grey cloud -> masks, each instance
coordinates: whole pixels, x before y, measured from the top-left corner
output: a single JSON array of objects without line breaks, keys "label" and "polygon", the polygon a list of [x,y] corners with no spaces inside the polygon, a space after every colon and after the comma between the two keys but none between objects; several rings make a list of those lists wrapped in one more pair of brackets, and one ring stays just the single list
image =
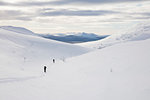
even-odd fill
[{"label": "grey cloud", "polygon": [[58,5],[64,4],[75,3],[81,4],[79,3],[86,4],[98,4],[111,3],[115,3],[128,2],[132,2],[145,1],[150,1],[148,0],[61,0],[59,1],[55,1],[50,3]]},{"label": "grey cloud", "polygon": [[1,17],[0,15],[0,20],[22,20],[27,21],[31,20],[31,16],[23,12],[16,10],[0,10],[0,13]]},{"label": "grey cloud", "polygon": [[[0,6],[39,6],[52,5],[56,5],[57,3],[57,1],[54,2],[50,1],[43,1],[45,2],[40,1],[36,1],[28,2],[30,1],[26,2],[27,1],[23,2],[10,3],[8,2],[0,1]],[[64,0],[63,2],[65,2]],[[58,2],[58,4],[59,4],[59,3]]]},{"label": "grey cloud", "polygon": [[147,13],[140,13],[143,15],[150,16],[150,12],[145,12]]},{"label": "grey cloud", "polygon": [[[150,17],[150,12],[142,12],[144,13],[140,12],[142,13],[127,13],[128,15],[136,17],[136,16],[142,16],[143,18],[148,17]],[[138,18],[139,17],[137,17],[137,18]]]},{"label": "grey cloud", "polygon": [[[128,14],[120,16],[118,20],[123,21],[133,20],[132,21],[136,20],[140,21],[141,20],[146,20],[150,19],[150,13],[145,13],[147,14],[143,13],[128,13]],[[114,19],[115,19],[115,18],[114,17]],[[112,20],[113,20],[113,19],[112,18]]]},{"label": "grey cloud", "polygon": [[[147,12],[143,13],[135,13],[131,15],[135,15],[131,17],[134,19],[139,19],[140,20],[141,19],[146,20],[150,19],[150,12]],[[139,17],[139,15],[140,15],[140,16]]]},{"label": "grey cloud", "polygon": [[3,5],[8,5],[10,3],[0,1],[0,3],[1,7]]},{"label": "grey cloud", "polygon": [[148,17],[134,17],[134,19],[140,19],[138,20],[142,19],[145,20],[150,19],[150,16],[146,16]]},{"label": "grey cloud", "polygon": [[49,11],[45,10],[40,13],[40,15],[45,16],[97,16],[109,14],[120,13],[118,12],[106,10],[72,10],[62,9],[60,10],[47,10]]},{"label": "grey cloud", "polygon": [[17,10],[0,10],[0,15],[2,16],[11,15],[12,16],[16,16],[21,14],[23,13]]},{"label": "grey cloud", "polygon": [[60,1],[56,0],[58,1],[46,1],[42,2],[44,1],[39,1],[25,2],[18,2],[14,3],[2,2],[0,0],[0,5],[3,6],[7,5],[12,6],[38,6],[53,5],[59,5],[74,4],[97,4],[112,3],[116,3],[127,2],[131,2],[146,1],[150,1],[150,0],[58,0]]},{"label": "grey cloud", "polygon": [[32,19],[31,16],[19,16],[14,19],[18,20],[29,21],[33,20]]}]

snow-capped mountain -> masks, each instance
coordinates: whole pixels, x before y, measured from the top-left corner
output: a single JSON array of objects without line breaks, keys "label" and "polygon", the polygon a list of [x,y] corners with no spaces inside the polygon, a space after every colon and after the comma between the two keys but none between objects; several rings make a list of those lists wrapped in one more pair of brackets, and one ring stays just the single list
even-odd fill
[{"label": "snow-capped mountain", "polygon": [[93,42],[86,43],[80,44],[78,44],[86,47],[95,48],[101,48],[113,45],[113,44],[120,43],[128,41],[142,40],[149,39],[150,37],[150,24],[148,23],[141,23],[143,24],[138,24],[138,25],[131,27],[133,28],[128,29],[124,32],[116,34],[113,34],[102,40],[97,41]]},{"label": "snow-capped mountain", "polygon": [[38,34],[41,36],[45,38],[51,39],[64,42],[71,43],[79,43],[83,42],[94,41],[106,38],[108,35],[97,35],[93,33],[84,33],[86,32],[79,33],[75,33],[71,32],[73,33],[63,33],[49,34]]},{"label": "snow-capped mountain", "polygon": [[81,32],[76,33],[78,32],[70,32],[68,33],[58,33],[52,34],[50,35],[59,36],[66,36],[70,35],[79,36],[90,38],[95,38],[100,36],[93,33],[89,33]]}]

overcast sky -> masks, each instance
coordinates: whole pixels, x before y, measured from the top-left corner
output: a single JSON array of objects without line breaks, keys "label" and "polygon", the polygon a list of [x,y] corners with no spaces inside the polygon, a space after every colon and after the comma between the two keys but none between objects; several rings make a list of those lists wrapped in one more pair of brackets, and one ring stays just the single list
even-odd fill
[{"label": "overcast sky", "polygon": [[3,26],[10,26],[8,25],[23,27],[27,28],[37,33],[55,33],[76,32],[84,32],[102,34],[109,34],[118,33],[138,23],[139,23],[150,20],[150,0],[0,0],[0,25]]}]

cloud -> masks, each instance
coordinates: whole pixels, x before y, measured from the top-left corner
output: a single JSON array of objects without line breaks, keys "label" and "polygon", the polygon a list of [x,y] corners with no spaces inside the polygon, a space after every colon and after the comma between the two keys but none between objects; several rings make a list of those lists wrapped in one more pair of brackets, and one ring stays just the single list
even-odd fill
[{"label": "cloud", "polygon": [[[105,4],[106,3],[138,2],[138,1],[149,1],[149,0],[60,0],[60,1],[54,1],[54,2],[51,2],[52,4],[56,4],[56,5],[62,5],[62,4],[71,4],[71,3],[76,3],[76,4]],[[50,3],[50,2],[49,3]]]},{"label": "cloud", "polygon": [[144,13],[140,13],[143,15],[150,16],[150,12],[146,12]]},{"label": "cloud", "polygon": [[0,1],[0,5],[2,6],[9,5],[11,4],[7,2]]},{"label": "cloud", "polygon": [[0,1],[0,5],[3,6],[7,5],[10,6],[39,6],[54,5],[60,5],[75,4],[90,4],[88,5],[92,4],[90,5],[97,4],[102,4],[111,3],[115,3],[130,2],[136,2],[143,1],[141,2],[146,1],[150,1],[148,0],[64,0],[50,1],[44,1],[40,0],[42,1],[33,1],[31,2],[27,1],[29,2],[26,1],[13,3],[5,2]]},{"label": "cloud", "polygon": [[119,12],[112,11],[106,10],[69,10],[65,9],[55,10],[51,9],[53,10],[47,10],[41,11],[40,15],[43,16],[96,16],[105,15],[119,13]]},{"label": "cloud", "polygon": [[1,14],[0,19],[1,20],[22,20],[27,21],[31,20],[31,15],[30,17],[27,13],[16,10],[0,10],[0,16]]}]

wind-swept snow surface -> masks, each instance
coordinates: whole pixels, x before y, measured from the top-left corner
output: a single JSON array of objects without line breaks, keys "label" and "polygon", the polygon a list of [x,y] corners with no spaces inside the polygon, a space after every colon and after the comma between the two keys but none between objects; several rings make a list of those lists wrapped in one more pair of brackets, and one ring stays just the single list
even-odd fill
[{"label": "wind-swept snow surface", "polygon": [[[125,43],[123,43],[102,49],[86,54],[76,57],[68,59],[64,62],[62,61],[56,60],[56,63],[49,62],[48,60],[45,60],[44,56],[48,55],[48,52],[53,52],[46,47],[53,45],[45,46],[49,42],[45,40],[42,40],[38,38],[27,37],[22,36],[18,38],[16,38],[17,36],[13,34],[12,37],[16,39],[12,43],[12,38],[7,38],[10,34],[6,37],[4,37],[4,34],[1,34],[0,42],[8,45],[2,45],[1,49],[0,60],[3,62],[0,62],[4,66],[0,66],[0,83],[0,99],[3,100],[150,100],[150,65],[149,58],[150,60],[150,52],[149,54],[150,46],[150,39]],[[20,69],[20,66],[25,63],[21,62],[19,67],[15,67],[14,63],[18,62],[23,54],[21,51],[25,49],[29,52],[24,54],[28,57],[27,61],[33,61],[34,57],[38,61],[37,67],[40,62],[44,59],[47,64],[47,73],[43,73],[43,68],[30,66],[25,70]],[[42,41],[42,48],[45,48],[46,50],[40,49],[39,46]],[[70,45],[68,45],[67,51],[65,54],[67,55]],[[76,47],[84,51],[85,48]],[[57,42],[49,41],[52,42],[57,46]],[[61,45],[66,49],[66,44]],[[16,40],[21,42],[16,44]],[[26,46],[31,46],[27,50]],[[36,50],[32,48],[37,46]],[[16,52],[18,56],[14,57]],[[57,51],[59,48],[54,47]],[[5,61],[6,57],[9,62]],[[30,38],[34,41],[30,42]],[[26,62],[26,58],[22,61]],[[78,50],[73,49],[74,52]],[[41,55],[40,58],[37,54]],[[18,40],[21,37],[23,39]],[[24,41],[27,39],[29,41]],[[72,48],[77,48],[73,46]],[[35,52],[30,52],[33,50]],[[61,50],[64,52],[64,49]],[[12,51],[13,53],[9,52]]]},{"label": "wind-swept snow surface", "polygon": [[102,48],[113,45],[114,44],[115,44],[128,41],[142,40],[149,39],[150,37],[150,23],[141,23],[143,24],[139,24],[130,28],[131,29],[128,29],[124,32],[117,34],[112,34],[112,35],[107,37],[107,38],[97,41],[93,42],[84,43],[78,44],[85,47],[96,48]]}]

